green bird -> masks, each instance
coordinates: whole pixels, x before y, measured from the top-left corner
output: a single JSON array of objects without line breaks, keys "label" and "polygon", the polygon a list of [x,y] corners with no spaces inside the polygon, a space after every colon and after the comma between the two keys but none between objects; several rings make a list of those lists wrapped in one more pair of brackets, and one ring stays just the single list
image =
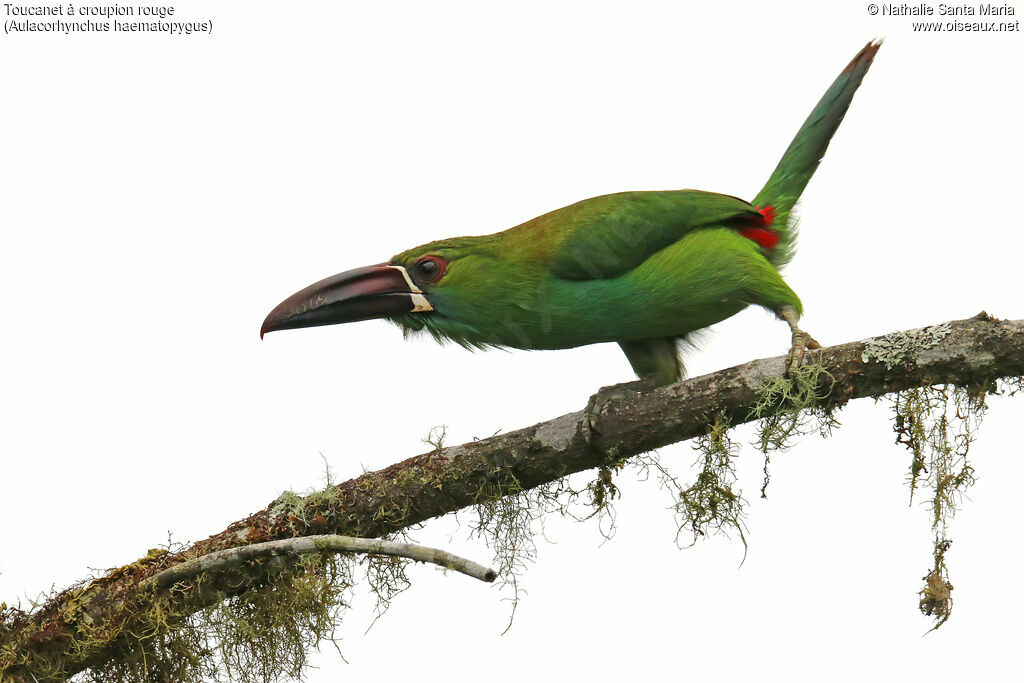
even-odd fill
[{"label": "green bird", "polygon": [[471,348],[563,349],[604,342],[617,342],[640,380],[602,389],[591,400],[587,415],[596,415],[611,397],[676,382],[684,373],[676,346],[695,332],[729,318],[750,305],[763,306],[790,325],[793,341],[786,367],[801,361],[805,349],[820,346],[797,326],[803,308],[799,298],[778,273],[792,256],[797,228],[793,208],[818,165],[881,43],[872,41],[842,71],[803,124],[768,181],[751,203],[730,195],[695,190],[633,191],[595,197],[552,211],[513,228],[490,235],[444,239],[403,251],[384,263],[340,273],[301,290],[278,305],[264,321],[261,332],[387,318],[407,332],[421,332]]}]

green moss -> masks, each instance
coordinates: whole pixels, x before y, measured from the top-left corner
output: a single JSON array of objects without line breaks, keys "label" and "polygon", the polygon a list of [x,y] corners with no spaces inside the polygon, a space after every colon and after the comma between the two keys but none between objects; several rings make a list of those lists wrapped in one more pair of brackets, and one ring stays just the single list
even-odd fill
[{"label": "green moss", "polygon": [[[292,532],[297,534],[322,531],[332,520],[340,501],[333,474],[325,458],[324,469],[323,488],[307,490],[300,494],[292,491],[284,491],[269,507],[271,523],[285,523]],[[268,540],[250,538],[249,541]]]}]

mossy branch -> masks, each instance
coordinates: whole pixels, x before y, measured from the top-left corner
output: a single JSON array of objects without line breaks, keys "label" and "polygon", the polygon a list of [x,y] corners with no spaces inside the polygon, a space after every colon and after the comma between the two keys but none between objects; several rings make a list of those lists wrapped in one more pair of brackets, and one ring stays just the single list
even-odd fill
[{"label": "mossy branch", "polygon": [[456,571],[485,582],[493,582],[498,575],[494,570],[443,550],[423,546],[380,539],[372,539],[326,534],[271,541],[217,551],[171,567],[147,579],[140,584],[142,590],[152,585],[159,589],[167,589],[179,582],[204,574],[213,574],[240,567],[245,563],[263,560],[273,557],[284,557],[308,554],[338,553],[347,552],[384,555],[407,558],[415,561],[435,564]]},{"label": "mossy branch", "polygon": [[[789,407],[757,406],[764,381],[784,373],[784,357],[755,361],[606,404],[600,416],[600,432],[589,443],[583,431],[583,412],[572,413],[516,431],[419,455],[307,496],[275,500],[263,510],[231,525],[224,531],[178,552],[152,552],[138,561],[56,595],[31,614],[14,609],[0,609],[0,681],[61,681],[82,670],[111,668],[144,637],[151,644],[191,616],[241,597],[262,594],[282,569],[271,562],[243,563],[174,583],[171,589],[160,590],[153,577],[203,556],[252,544],[317,534],[383,538],[430,518],[539,487],[575,472],[614,465],[631,456],[705,434],[717,420],[735,426]],[[804,362],[822,367],[832,392],[816,394],[825,408],[863,397],[872,397],[940,383],[987,388],[998,378],[1024,376],[1024,321],[1000,321],[983,314],[974,318],[808,352]]]}]

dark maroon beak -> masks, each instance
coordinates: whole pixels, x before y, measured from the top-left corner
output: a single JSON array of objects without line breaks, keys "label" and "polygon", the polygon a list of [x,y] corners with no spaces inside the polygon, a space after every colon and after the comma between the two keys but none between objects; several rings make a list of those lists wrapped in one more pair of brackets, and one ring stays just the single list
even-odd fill
[{"label": "dark maroon beak", "polygon": [[384,264],[379,264],[348,271],[326,278],[290,296],[271,311],[263,323],[260,333],[261,339],[266,332],[352,322],[380,318],[402,313],[433,311],[423,293],[412,281],[403,267]]}]

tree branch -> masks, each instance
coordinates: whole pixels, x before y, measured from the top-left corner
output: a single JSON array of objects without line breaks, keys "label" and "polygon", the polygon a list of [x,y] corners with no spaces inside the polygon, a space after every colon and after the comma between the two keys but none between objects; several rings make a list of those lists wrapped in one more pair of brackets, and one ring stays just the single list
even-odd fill
[{"label": "tree branch", "polygon": [[[319,533],[379,538],[436,516],[551,482],[559,478],[706,433],[718,416],[734,426],[755,419],[752,413],[761,383],[784,372],[784,357],[759,360],[609,403],[600,415],[599,432],[589,445],[581,429],[582,412],[575,412],[513,432],[426,453],[336,485],[290,507],[281,499],[220,533],[177,553],[155,553],[83,586],[62,592],[31,614],[9,609],[0,615],[0,681],[28,679],[55,680],[52,671],[59,671],[62,678],[112,659],[144,625],[135,621],[151,600],[171,600],[177,614],[189,615],[230,597],[258,589],[269,581],[268,563],[229,563],[202,581],[176,578],[172,594],[153,588],[168,585],[160,576],[172,577],[200,557],[258,543]],[[982,314],[974,318],[808,352],[804,363],[822,365],[822,404],[839,405],[858,397],[875,397],[909,388],[946,382],[988,389],[996,378],[1024,376],[1024,321],[999,321]],[[86,625],[95,633],[99,624],[112,636],[104,643],[85,646],[75,636]]]},{"label": "tree branch", "polygon": [[492,582],[498,577],[494,570],[440,549],[380,539],[371,539],[337,535],[314,535],[261,543],[222,550],[198,557],[166,569],[140,583],[140,589],[146,589],[151,585],[159,589],[168,589],[176,583],[204,574],[221,573],[228,569],[237,569],[246,563],[276,557],[296,556],[305,554],[349,552],[395,556],[433,564],[462,573],[485,582]]}]

